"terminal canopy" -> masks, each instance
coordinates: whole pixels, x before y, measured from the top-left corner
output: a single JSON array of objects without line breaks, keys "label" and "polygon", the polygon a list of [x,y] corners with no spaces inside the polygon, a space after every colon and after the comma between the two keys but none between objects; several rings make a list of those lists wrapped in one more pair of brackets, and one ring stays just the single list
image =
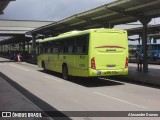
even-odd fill
[{"label": "terminal canopy", "polygon": [[26,35],[20,35],[18,36],[19,35],[12,37],[5,38],[7,39],[0,40],[0,45],[4,45],[15,44],[25,41],[29,41],[33,38],[27,37],[24,36]]},{"label": "terminal canopy", "polygon": [[[51,23],[54,21],[43,21],[27,20],[0,20],[0,35],[2,39],[0,39],[0,45],[17,43],[21,41],[21,42],[25,40],[25,41],[29,39],[25,36],[25,34],[26,32],[40,27]],[[6,36],[10,38],[4,39],[3,40],[3,36],[5,38]],[[30,39],[31,41],[31,38]]]},{"label": "terminal canopy", "polygon": [[94,9],[90,10],[71,16],[67,18],[39,28],[33,30],[26,33],[28,34],[37,35],[35,34],[53,35],[51,36],[57,35],[61,33],[73,30],[80,30],[94,28],[98,28],[102,27],[111,28],[115,25],[127,23],[135,22],[139,20],[144,20],[150,18],[150,19],[153,18],[160,17],[160,10],[159,3],[160,5],[160,0],[117,0],[117,1],[107,4],[104,5]]},{"label": "terminal canopy", "polygon": [[3,10],[4,10],[11,1],[16,1],[14,0],[0,0],[0,14],[4,14]]},{"label": "terminal canopy", "polygon": [[[148,31],[147,29],[148,34],[159,34],[160,30],[160,24],[156,25],[149,25],[148,27]],[[143,31],[143,27],[139,27],[135,28],[129,29],[128,30],[127,29],[128,33],[129,36],[134,35],[142,35]]]},{"label": "terminal canopy", "polygon": [[23,35],[28,31],[35,29],[48,24],[52,23],[54,21],[44,21],[28,20],[0,20],[0,36],[16,36]]}]

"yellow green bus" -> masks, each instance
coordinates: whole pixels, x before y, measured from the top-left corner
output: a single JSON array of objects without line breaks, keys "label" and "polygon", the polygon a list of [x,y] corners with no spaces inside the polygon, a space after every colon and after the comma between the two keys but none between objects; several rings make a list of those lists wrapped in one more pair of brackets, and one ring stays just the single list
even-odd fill
[{"label": "yellow green bus", "polygon": [[123,75],[127,75],[128,73],[128,39],[127,32],[123,30],[109,29],[104,28],[101,28],[97,29],[91,29],[80,31],[73,31],[58,35],[59,36],[47,38],[39,41],[39,49],[40,53],[38,57],[38,66],[43,68],[44,71],[47,70],[53,71],[61,73],[64,79],[68,79],[69,76],[86,77],[98,77],[102,76]]}]

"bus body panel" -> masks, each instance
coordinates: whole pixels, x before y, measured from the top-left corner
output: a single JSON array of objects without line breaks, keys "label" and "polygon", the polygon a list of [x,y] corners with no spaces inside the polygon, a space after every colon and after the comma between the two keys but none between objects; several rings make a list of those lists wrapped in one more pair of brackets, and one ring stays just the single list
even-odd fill
[{"label": "bus body panel", "polygon": [[[116,75],[127,75],[128,73],[128,66],[126,67],[125,68],[126,60],[128,57],[128,42],[127,35],[126,31],[121,30],[105,29],[90,29],[92,30],[88,30],[71,34],[73,33],[66,35],[68,34],[61,35],[58,37],[51,38],[40,41],[40,45],[48,42],[57,41],[60,39],[63,39],[67,41],[67,40],[71,38],[76,39],[76,38],[78,36],[83,36],[78,38],[77,39],[81,39],[82,38],[88,34],[88,37],[84,38],[87,39],[88,43],[84,43],[86,44],[85,49],[87,46],[87,52],[81,54],[75,52],[70,54],[66,53],[53,53],[51,54],[43,53],[38,56],[38,66],[42,68],[42,62],[46,63],[45,64],[45,69],[57,72],[62,73],[62,68],[64,64],[66,64],[68,68],[68,74],[72,76],[87,77],[105,76]],[[93,63],[92,58],[95,62],[95,68],[93,69],[91,64]],[[81,46],[76,49],[79,51],[83,48],[80,48]],[[77,45],[82,43],[76,41]],[[68,46],[70,45],[67,45],[68,49],[70,49]],[[73,48],[77,47],[75,45]]]},{"label": "bus body panel", "polygon": [[[90,55],[90,61],[93,57],[95,61],[95,70],[91,69],[90,69],[89,76],[94,76],[98,75],[98,76],[117,75],[127,75],[128,73],[128,67],[127,69],[125,65],[126,63],[126,59],[128,59],[128,44],[127,33],[124,31],[114,30],[116,31],[99,31],[92,33],[92,37],[90,49],[91,50]],[[91,68],[91,66],[89,67]]]},{"label": "bus body panel", "polygon": [[94,49],[96,65],[97,66],[96,69],[123,69],[125,66],[125,61],[127,56],[128,50],[127,45],[128,47],[127,41],[128,41],[126,37],[127,36],[126,33],[116,32],[109,32],[107,33],[95,33],[94,36],[95,36],[93,42],[94,40]]},{"label": "bus body panel", "polygon": [[[43,55],[39,55],[38,60],[38,66],[41,67],[42,67],[42,61],[46,62],[45,63],[45,66],[47,70],[49,70],[57,72],[62,73],[62,66],[64,63],[67,64],[69,75],[74,76],[84,76],[82,77],[88,76],[88,55],[59,55],[59,57],[56,56],[58,55],[48,54],[49,55],[41,54]],[[45,58],[47,59],[44,59]]]}]

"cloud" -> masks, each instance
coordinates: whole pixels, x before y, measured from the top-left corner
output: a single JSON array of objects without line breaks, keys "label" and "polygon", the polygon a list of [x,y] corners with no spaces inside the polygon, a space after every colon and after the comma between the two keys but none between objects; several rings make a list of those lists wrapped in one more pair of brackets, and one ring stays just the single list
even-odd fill
[{"label": "cloud", "polygon": [[27,20],[48,20],[55,21],[60,20],[75,14],[86,11],[87,10],[92,9],[94,8],[110,2],[114,1],[116,0],[15,0],[17,1],[10,2],[10,3],[7,7],[4,12],[5,14],[0,16],[0,19],[8,19]]}]

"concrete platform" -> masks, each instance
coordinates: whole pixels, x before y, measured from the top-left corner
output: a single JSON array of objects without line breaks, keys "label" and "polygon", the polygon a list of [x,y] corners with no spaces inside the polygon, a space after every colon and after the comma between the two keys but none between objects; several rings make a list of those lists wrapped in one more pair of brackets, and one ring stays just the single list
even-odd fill
[{"label": "concrete platform", "polygon": [[131,82],[134,81],[139,82],[150,85],[155,86],[160,86],[160,65],[153,65],[149,64],[148,67],[149,68],[147,73],[145,73],[142,71],[137,71],[137,64],[133,63],[129,63],[129,72],[127,76],[120,76],[112,77],[118,79],[125,81],[126,80]]},{"label": "concrete platform", "polygon": [[[40,109],[34,104],[18,91],[13,87],[5,80],[1,77],[2,75],[2,73],[0,73],[0,112],[1,112],[0,114],[3,114],[1,113],[7,111],[11,112],[14,111],[14,112],[18,111],[19,112],[32,111],[33,113],[33,111],[37,112],[38,111],[43,111]],[[50,118],[42,117],[44,118],[23,118],[23,120],[50,120]],[[12,118],[8,117],[10,118],[0,118],[0,119],[11,120],[11,119],[14,120],[18,120],[22,118],[16,118],[18,117]]]}]

